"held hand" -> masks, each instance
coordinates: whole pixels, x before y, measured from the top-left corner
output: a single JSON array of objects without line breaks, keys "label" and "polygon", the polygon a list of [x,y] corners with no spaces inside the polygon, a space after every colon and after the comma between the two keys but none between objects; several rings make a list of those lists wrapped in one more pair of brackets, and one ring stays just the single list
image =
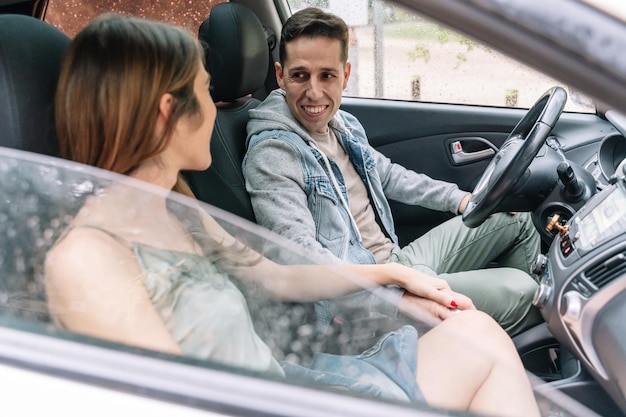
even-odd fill
[{"label": "held hand", "polygon": [[447,309],[459,309],[463,310],[470,309],[476,309],[471,299],[463,294],[451,290],[447,282],[438,278],[428,276],[424,274],[427,278],[418,283],[412,283],[412,285],[408,285],[404,288],[412,295],[432,301]]},{"label": "held hand", "polygon": [[453,315],[456,310],[475,309],[475,306],[470,298],[462,294],[452,291],[449,285],[445,280],[425,274],[417,270],[397,264],[401,270],[402,277],[399,285],[407,291],[401,299],[399,306],[400,311],[410,317],[429,324],[435,324]]},{"label": "held hand", "polygon": [[401,299],[398,308],[402,314],[417,322],[424,323],[432,327],[438,324],[443,320],[454,314],[453,310],[432,300],[416,296],[408,292],[406,292]]},{"label": "held hand", "polygon": [[472,300],[468,297],[452,290],[447,282],[443,279],[431,276],[417,270],[408,267],[404,267],[410,275],[406,277],[405,285],[400,285],[406,290],[416,296],[434,301],[441,305],[449,308],[468,309],[475,309]]},{"label": "held hand", "polygon": [[[402,314],[418,322],[424,323],[430,326],[434,326],[458,312],[462,308],[455,308],[445,305],[433,300],[415,295],[406,291],[400,300],[398,308]],[[470,299],[460,294],[454,293],[456,299],[462,300],[461,303],[468,306],[468,309],[476,309]]]}]

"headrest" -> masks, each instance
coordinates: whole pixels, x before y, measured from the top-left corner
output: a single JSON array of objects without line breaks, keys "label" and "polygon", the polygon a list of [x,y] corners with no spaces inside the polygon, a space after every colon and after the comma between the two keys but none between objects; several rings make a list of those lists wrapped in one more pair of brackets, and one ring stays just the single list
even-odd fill
[{"label": "headrest", "polygon": [[261,23],[252,11],[239,4],[233,3],[221,3],[213,8],[209,16],[202,24],[199,29],[199,40],[204,43],[205,47],[207,66],[212,77],[211,86],[211,94],[214,101],[232,101],[257,91],[264,85],[269,63],[269,53],[266,33]]},{"label": "headrest", "polygon": [[30,16],[6,14],[0,17],[0,146],[8,147],[42,153],[56,155],[58,147],[54,131],[53,108],[54,99],[62,58],[71,39],[51,25]]}]

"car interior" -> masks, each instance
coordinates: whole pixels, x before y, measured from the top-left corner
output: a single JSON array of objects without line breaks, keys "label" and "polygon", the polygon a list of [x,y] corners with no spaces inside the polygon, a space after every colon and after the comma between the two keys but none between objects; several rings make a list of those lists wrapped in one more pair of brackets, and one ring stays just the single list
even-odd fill
[{"label": "car interior", "polygon": [[[207,65],[211,74],[211,94],[217,106],[217,116],[211,141],[212,165],[206,171],[184,173],[194,193],[200,200],[254,222],[254,216],[241,171],[241,164],[245,151],[247,111],[259,104],[268,91],[276,86],[273,76],[273,61],[276,56],[277,36],[271,28],[265,27],[250,8],[231,2],[217,5],[199,29],[198,37],[205,47]],[[0,0],[0,109],[0,146],[57,156],[56,141],[53,125],[53,99],[62,55],[69,42],[67,35],[33,16],[41,15],[42,11],[37,9],[43,2]],[[553,387],[558,388],[604,415],[619,415],[619,408],[581,364],[580,360],[559,342],[544,323],[515,337],[514,341],[527,368]],[[392,102],[384,103],[382,108],[371,106],[367,100],[352,100],[347,98],[342,106],[362,120],[372,120],[381,116],[400,125],[409,119],[418,119],[429,110],[415,105],[418,115],[408,116]],[[411,227],[408,219],[427,214],[434,224],[446,220],[447,216],[426,211],[416,212],[400,205],[394,205],[394,214],[408,226],[402,229],[400,238],[405,241],[423,232],[421,224]],[[373,145],[400,164],[412,156],[391,141],[387,143],[381,126],[366,126]],[[488,115],[471,123],[509,124],[521,114],[519,110],[502,111],[501,120],[489,120]],[[586,117],[573,115],[561,122],[564,130],[588,121]],[[504,138],[498,134],[488,134],[489,138],[500,144]],[[464,111],[443,106],[443,110],[452,113]],[[428,161],[407,162],[429,166]],[[462,121],[471,116],[456,113]],[[411,124],[405,124],[404,129],[412,129]],[[31,291],[42,291],[36,285]],[[462,173],[470,168],[459,167]],[[447,174],[440,172],[442,179]]]}]

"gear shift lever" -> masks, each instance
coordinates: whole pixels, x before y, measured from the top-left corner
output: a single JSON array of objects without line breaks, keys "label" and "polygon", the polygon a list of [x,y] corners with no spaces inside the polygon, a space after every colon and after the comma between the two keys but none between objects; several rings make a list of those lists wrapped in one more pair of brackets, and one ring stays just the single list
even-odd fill
[{"label": "gear shift lever", "polygon": [[584,188],[578,181],[574,172],[574,171],[568,162],[564,161],[558,165],[557,169],[557,173],[560,180],[565,188],[565,197],[567,201],[572,202],[576,202],[580,200],[584,193]]}]

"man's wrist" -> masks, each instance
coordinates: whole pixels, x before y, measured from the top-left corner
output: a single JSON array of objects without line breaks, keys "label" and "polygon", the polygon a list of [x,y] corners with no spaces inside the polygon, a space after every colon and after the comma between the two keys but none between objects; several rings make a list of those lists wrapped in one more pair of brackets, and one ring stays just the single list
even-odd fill
[{"label": "man's wrist", "polygon": [[471,193],[467,193],[461,200],[459,204],[458,211],[457,209],[458,214],[463,214],[471,197]]}]

